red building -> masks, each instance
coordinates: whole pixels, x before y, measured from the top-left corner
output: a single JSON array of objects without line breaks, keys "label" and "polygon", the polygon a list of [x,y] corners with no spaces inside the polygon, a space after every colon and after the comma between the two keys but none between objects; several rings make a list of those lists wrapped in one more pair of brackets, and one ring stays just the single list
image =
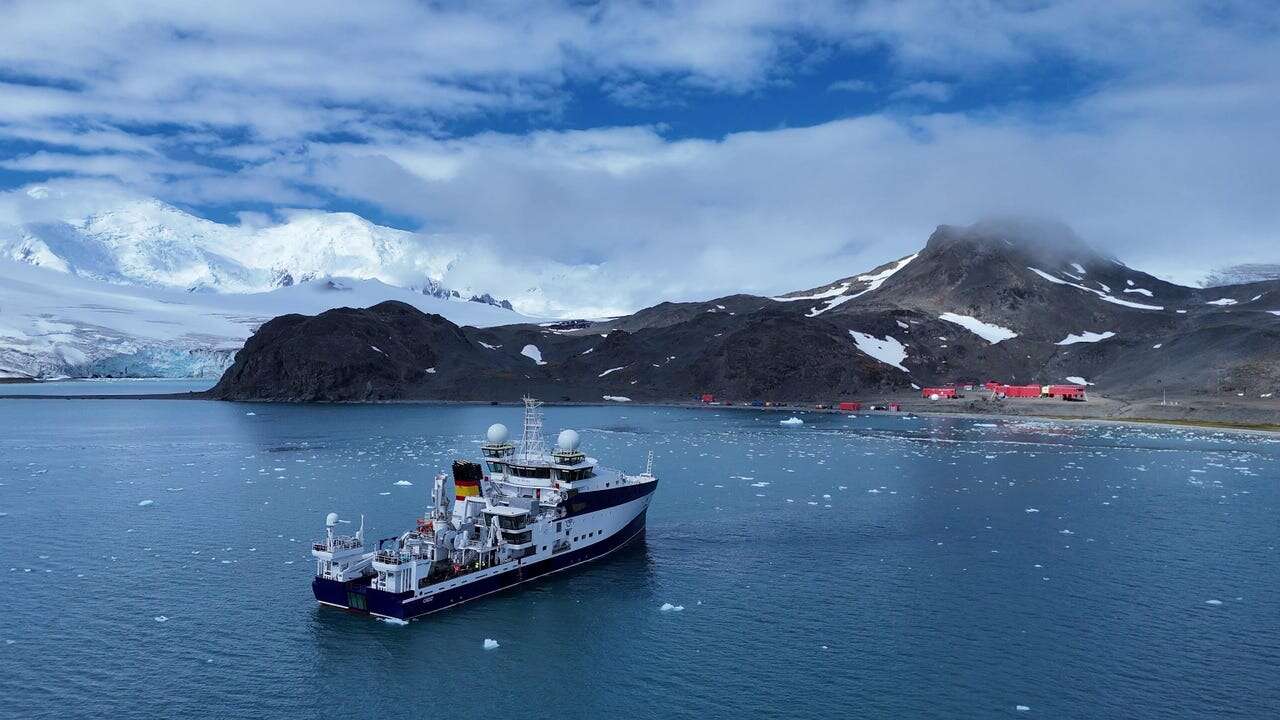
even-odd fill
[{"label": "red building", "polygon": [[1003,393],[1005,397],[1016,398],[1038,398],[1042,396],[1042,387],[1038,385],[1025,385],[1017,386],[1013,385],[1003,386]]},{"label": "red building", "polygon": [[1085,401],[1085,387],[1078,385],[1050,385],[1048,395],[1052,397],[1060,398],[1064,400]]},{"label": "red building", "polygon": [[926,399],[932,399],[935,395],[940,399],[953,399],[959,397],[955,387],[927,387],[922,389],[922,397]]},{"label": "red building", "polygon": [[713,394],[706,393],[701,396],[701,403],[712,403],[715,399]]},{"label": "red building", "polygon": [[838,409],[843,412],[856,412],[860,411],[862,406],[860,402],[845,401],[847,402],[839,402]]}]

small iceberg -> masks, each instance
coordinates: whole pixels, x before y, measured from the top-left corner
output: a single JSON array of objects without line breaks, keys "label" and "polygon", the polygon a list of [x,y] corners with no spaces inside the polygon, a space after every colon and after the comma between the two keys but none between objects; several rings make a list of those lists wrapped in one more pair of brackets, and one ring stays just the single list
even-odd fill
[{"label": "small iceberg", "polygon": [[154,501],[150,499],[144,499],[146,500],[139,501],[138,504],[139,507],[145,507],[153,505]]},{"label": "small iceberg", "polygon": [[804,421],[797,417],[793,416],[787,419],[779,421],[779,424],[783,426],[794,427],[803,425]]},{"label": "small iceberg", "polygon": [[488,638],[485,638],[483,642],[483,648],[486,650],[493,650],[499,648],[500,644],[496,640]]},{"label": "small iceberg", "polygon": [[155,616],[153,619],[157,622],[163,623],[164,622],[168,621],[169,617],[161,615],[159,616]]},{"label": "small iceberg", "polygon": [[1210,599],[1205,601],[1205,605],[1206,604],[1213,606],[1219,606],[1223,604],[1223,601],[1216,599]]},{"label": "small iceberg", "polygon": [[245,415],[248,416],[253,417],[251,416],[256,416],[256,413],[251,411],[250,412],[246,412]]},{"label": "small iceberg", "polygon": [[670,603],[662,603],[664,604],[660,607],[660,611],[665,612],[682,611],[685,607],[681,605],[674,605]]},{"label": "small iceberg", "polygon": [[399,480],[394,483],[395,485],[400,486],[412,486],[413,484],[412,482],[405,480]]}]

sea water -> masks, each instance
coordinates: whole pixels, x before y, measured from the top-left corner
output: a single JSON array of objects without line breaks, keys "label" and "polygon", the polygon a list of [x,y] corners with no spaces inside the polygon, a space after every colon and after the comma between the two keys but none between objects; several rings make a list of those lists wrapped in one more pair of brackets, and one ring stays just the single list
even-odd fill
[{"label": "sea water", "polygon": [[682,718],[1277,717],[1280,713],[1280,444],[1275,436],[1154,427],[806,413],[803,426],[783,427],[770,411],[611,406],[547,409],[548,429],[578,428],[590,456],[637,473],[650,450],[661,482],[649,512],[647,542],[586,567],[407,624],[389,624],[314,603],[310,548],[330,510],[365,526],[370,540],[398,535],[425,511],[432,475],[475,453],[492,421],[519,428],[515,407],[406,405],[270,405],[168,400],[0,400],[0,570],[6,581],[0,624],[0,718]]}]

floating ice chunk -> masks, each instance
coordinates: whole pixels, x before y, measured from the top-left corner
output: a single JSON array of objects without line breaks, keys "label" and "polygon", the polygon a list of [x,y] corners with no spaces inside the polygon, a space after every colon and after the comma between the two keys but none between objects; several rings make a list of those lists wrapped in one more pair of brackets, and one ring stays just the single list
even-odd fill
[{"label": "floating ice chunk", "polygon": [[1009,329],[971,317],[949,312],[946,312],[939,316],[939,319],[961,326],[991,344],[996,344],[1004,340],[1018,337],[1017,333]]},{"label": "floating ice chunk", "polygon": [[543,365],[548,364],[542,359],[542,355],[538,347],[532,344],[528,344],[523,347],[520,354],[530,358],[538,365]]},{"label": "floating ice chunk", "polygon": [[435,367],[429,367],[431,368],[426,368],[425,371],[428,374],[436,374],[437,370]]},{"label": "floating ice chunk", "polygon": [[1223,604],[1222,600],[1214,599],[1210,599],[1205,601],[1205,605],[1206,604],[1213,606],[1218,606]]},{"label": "floating ice chunk", "polygon": [[1162,348],[1163,344],[1164,343],[1159,343],[1152,346],[1152,349],[1158,349]]},{"label": "floating ice chunk", "polygon": [[797,417],[793,416],[787,419],[779,421],[779,424],[785,426],[800,426],[804,424],[804,421]]},{"label": "floating ice chunk", "polygon": [[156,622],[160,622],[161,623],[166,622],[170,619],[167,616],[161,615],[153,618]]},{"label": "floating ice chunk", "polygon": [[1019,704],[1014,707],[1017,712],[1026,712],[1030,710],[1030,706],[1024,705]]},{"label": "floating ice chunk", "polygon": [[660,606],[660,611],[664,612],[668,612],[681,611],[685,608],[681,605],[674,605],[668,602]]},{"label": "floating ice chunk", "polygon": [[150,499],[144,499],[146,500],[139,501],[138,504],[139,507],[145,507],[153,505],[154,501]]},{"label": "floating ice chunk", "polygon": [[1069,345],[1079,343],[1094,343],[1114,337],[1116,333],[1112,331],[1107,331],[1100,333],[1089,331],[1085,331],[1078,335],[1073,333],[1062,340],[1058,341],[1055,345]]},{"label": "floating ice chunk", "polygon": [[411,486],[414,484],[410,481],[406,480],[399,480],[394,483],[395,485],[400,486]]},{"label": "floating ice chunk", "polygon": [[256,413],[251,411],[244,414],[247,416],[256,416]]},{"label": "floating ice chunk", "polygon": [[770,483],[766,481],[760,481],[758,482],[751,483],[751,487],[763,488],[769,485]]},{"label": "floating ice chunk", "polygon": [[496,640],[488,638],[485,638],[483,642],[483,649],[488,650],[493,650],[499,648],[500,644]]},{"label": "floating ice chunk", "polygon": [[1029,513],[1040,513],[1039,509],[1031,507],[1027,507],[1024,512]]}]

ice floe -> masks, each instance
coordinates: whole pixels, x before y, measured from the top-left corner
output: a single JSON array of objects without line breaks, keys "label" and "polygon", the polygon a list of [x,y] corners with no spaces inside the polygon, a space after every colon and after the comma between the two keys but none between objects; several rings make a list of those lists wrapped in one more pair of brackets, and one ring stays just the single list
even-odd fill
[{"label": "ice floe", "polygon": [[685,607],[682,605],[674,605],[668,602],[660,606],[660,611],[665,612],[682,611]]},{"label": "ice floe", "polygon": [[1205,601],[1205,604],[1213,606],[1219,606],[1223,604],[1223,601],[1216,599],[1210,599]]},{"label": "ice floe", "polygon": [[991,344],[996,344],[1004,340],[1018,337],[1017,333],[1009,329],[990,323],[985,322],[973,317],[950,312],[945,312],[938,317],[942,320],[958,325],[968,330]]},{"label": "ice floe", "polygon": [[414,484],[410,481],[406,480],[399,480],[394,483],[395,485],[400,486],[411,486]]},{"label": "ice floe", "polygon": [[1098,342],[1113,337],[1117,334],[1112,331],[1107,331],[1100,333],[1089,331],[1084,331],[1080,334],[1072,333],[1062,340],[1058,341],[1055,345],[1069,345],[1079,343],[1089,343]]},{"label": "ice floe", "polygon": [[500,644],[496,640],[488,638],[483,639],[483,649],[488,650],[493,650],[499,648]]},{"label": "ice floe", "polygon": [[797,417],[793,416],[787,419],[779,421],[779,424],[785,426],[800,426],[804,424],[804,421]]},{"label": "ice floe", "polygon": [[145,507],[153,505],[154,501],[150,499],[145,499],[138,502],[138,507]]},{"label": "ice floe", "polygon": [[870,335],[851,330],[849,332],[859,350],[864,353],[879,361],[904,371],[909,372],[902,364],[907,357],[905,347],[890,335],[886,335],[883,340]]}]

